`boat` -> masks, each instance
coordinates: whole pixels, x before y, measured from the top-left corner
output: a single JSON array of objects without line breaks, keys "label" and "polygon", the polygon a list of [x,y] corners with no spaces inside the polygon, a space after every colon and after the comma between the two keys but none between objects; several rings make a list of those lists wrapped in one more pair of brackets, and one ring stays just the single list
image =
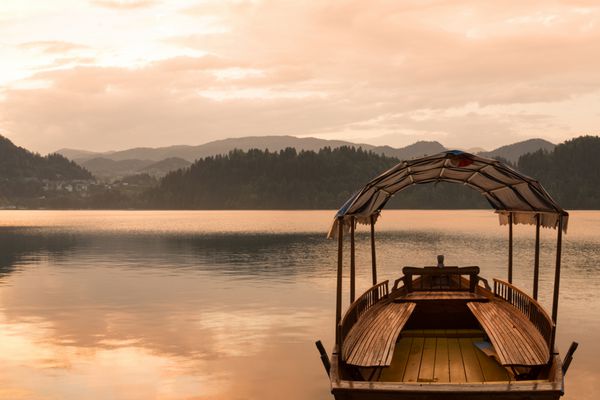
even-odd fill
[{"label": "boat", "polygon": [[[562,361],[555,345],[560,283],[562,237],[567,231],[569,214],[555,202],[539,182],[498,161],[459,151],[448,151],[438,154],[402,162],[374,178],[347,200],[336,214],[328,238],[338,238],[335,334],[335,345],[330,358],[320,341],[316,343],[331,383],[331,391],[336,400],[379,399],[423,400],[428,399],[557,399],[564,394],[564,378],[577,347],[574,341]],[[489,281],[481,275],[478,265],[446,266],[442,255],[430,266],[406,266],[395,280],[378,281],[375,239],[375,225],[389,199],[411,185],[441,182],[459,183],[481,193],[498,216],[500,224],[508,226],[507,278]],[[513,228],[515,224],[535,225],[535,256],[533,262],[533,290],[530,295],[513,284]],[[552,310],[548,313],[538,302],[540,255],[540,228],[555,229],[557,233]],[[355,231],[359,224],[370,225],[370,238],[372,287],[356,298]],[[344,238],[349,236],[350,245],[349,280],[349,306],[342,314],[342,290],[344,262]]]}]

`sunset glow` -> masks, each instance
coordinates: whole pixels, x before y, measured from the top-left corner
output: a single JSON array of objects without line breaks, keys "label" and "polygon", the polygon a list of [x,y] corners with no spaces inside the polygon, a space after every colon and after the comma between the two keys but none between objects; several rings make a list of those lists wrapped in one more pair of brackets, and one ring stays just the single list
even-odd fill
[{"label": "sunset glow", "polygon": [[584,134],[598,134],[600,115],[600,5],[593,1],[476,2],[412,1],[322,1],[216,0],[58,0],[39,2],[8,0],[0,2],[0,134],[27,148],[44,153],[67,147],[101,151],[131,147],[205,143],[216,139],[254,135],[297,135],[401,146],[420,140],[437,140],[447,146],[491,148],[536,136],[555,142]]}]

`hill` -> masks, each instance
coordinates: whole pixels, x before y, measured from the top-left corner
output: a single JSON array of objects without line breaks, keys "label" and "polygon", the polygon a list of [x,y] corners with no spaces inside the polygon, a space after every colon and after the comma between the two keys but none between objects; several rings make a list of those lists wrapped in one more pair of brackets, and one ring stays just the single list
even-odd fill
[{"label": "hill", "polygon": [[[251,150],[247,152],[236,150],[224,156],[220,155],[198,160],[187,169],[169,173],[160,181],[158,186],[145,194],[145,205],[158,208],[210,209],[286,209],[337,208],[359,187],[386,169],[398,163],[399,159],[352,147],[326,148],[317,151],[300,151],[290,148],[277,152]],[[587,136],[571,140],[557,146],[550,152],[543,150],[522,155],[516,164],[516,168],[537,179],[562,206],[568,209],[585,208],[600,209],[600,138]],[[436,185],[419,185],[409,188],[399,196],[391,201],[389,207],[408,208],[487,208],[487,204],[477,191],[465,190],[463,186],[450,183],[440,183]]]},{"label": "hill", "polygon": [[147,174],[154,177],[163,177],[168,173],[175,170],[182,169],[189,167],[192,163],[188,161],[181,158],[175,157],[171,157],[151,164],[144,167],[138,169],[136,173]]},{"label": "hill", "polygon": [[59,154],[52,154],[45,156],[33,153],[21,147],[16,146],[8,139],[0,135],[0,205],[6,205],[13,204],[16,199],[29,198],[43,196],[50,186],[54,187],[76,181],[93,180],[93,176],[88,171]]},{"label": "hill", "polygon": [[274,152],[289,148],[293,148],[299,151],[317,151],[325,147],[336,148],[346,146],[360,147],[365,150],[369,150],[375,153],[403,159],[408,159],[445,150],[444,146],[436,142],[421,141],[402,148],[395,148],[388,146],[376,146],[365,144],[359,144],[338,140],[330,140],[308,137],[302,138],[291,136],[253,136],[249,137],[233,138],[214,141],[196,146],[181,145],[155,148],[147,148],[143,147],[103,153],[96,153],[83,150],[67,149],[61,149],[56,151],[83,165],[87,161],[94,158],[102,158],[117,161],[137,159],[157,162],[169,158],[180,158],[192,162],[198,159],[218,155],[225,155],[234,150],[247,151],[253,149],[267,150]]},{"label": "hill", "polygon": [[600,136],[582,136],[565,142],[556,146],[552,152],[540,150],[536,152],[524,155],[519,159],[518,168],[523,172],[538,179],[561,206],[567,209],[600,209]]},{"label": "hill", "polygon": [[480,155],[486,157],[506,160],[514,164],[518,162],[519,158],[525,154],[535,152],[539,150],[548,151],[552,151],[556,145],[543,139],[531,139],[520,142],[503,146],[491,151],[477,153]]},{"label": "hill", "polygon": [[[274,152],[253,149],[247,152],[236,150],[224,156],[219,155],[198,160],[187,169],[169,173],[160,181],[159,186],[145,193],[146,205],[151,208],[202,209],[334,209],[340,206],[355,190],[381,172],[398,163],[399,159],[352,147],[343,147],[332,149],[327,147],[317,151],[297,151],[292,148]],[[463,190],[459,185],[443,184],[407,190],[409,194],[391,206],[409,208],[432,208],[442,206],[446,208],[480,208],[487,204],[476,192]]]},{"label": "hill", "polygon": [[112,180],[135,174],[141,169],[142,169],[155,163],[151,160],[128,159],[116,161],[108,158],[100,157],[96,157],[79,163],[98,178],[106,180]]},{"label": "hill", "polygon": [[366,144],[356,144],[346,141],[311,138],[301,138],[290,136],[253,136],[251,137],[233,138],[214,141],[198,146],[190,146],[182,145],[154,148],[134,148],[121,151],[98,153],[83,150],[67,149],[57,151],[76,162],[90,171],[96,176],[107,181],[117,180],[129,175],[141,173],[148,173],[153,176],[160,177],[171,171],[189,166],[193,161],[203,158],[219,155],[227,155],[230,151],[237,150],[247,151],[253,149],[266,150],[277,152],[291,147],[299,151],[317,151],[323,148],[357,147],[380,154],[401,159],[409,159],[429,154],[434,154],[445,150],[444,146],[434,141],[420,141],[402,148],[395,148],[388,146],[374,146]]}]

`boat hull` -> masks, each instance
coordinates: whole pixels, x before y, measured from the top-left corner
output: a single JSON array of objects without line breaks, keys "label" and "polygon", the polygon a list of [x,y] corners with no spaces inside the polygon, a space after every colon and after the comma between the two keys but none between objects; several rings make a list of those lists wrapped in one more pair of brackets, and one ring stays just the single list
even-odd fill
[{"label": "boat hull", "polygon": [[454,400],[471,399],[518,400],[557,400],[564,394],[562,367],[561,358],[554,354],[548,380],[475,383],[459,383],[455,384],[383,382],[358,381],[341,379],[339,359],[335,352],[331,361],[331,390],[336,400]]}]

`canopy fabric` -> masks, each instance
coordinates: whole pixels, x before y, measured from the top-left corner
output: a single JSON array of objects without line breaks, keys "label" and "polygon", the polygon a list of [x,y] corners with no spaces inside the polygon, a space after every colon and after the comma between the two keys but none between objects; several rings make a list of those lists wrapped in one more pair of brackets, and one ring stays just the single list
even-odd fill
[{"label": "canopy fabric", "polygon": [[524,175],[497,160],[482,157],[460,151],[454,150],[407,161],[403,161],[375,178],[344,203],[338,212],[328,236],[335,237],[338,221],[342,220],[345,226],[349,226],[351,217],[355,217],[355,222],[368,224],[373,217],[375,221],[389,199],[396,193],[414,185],[441,181],[461,183],[480,192],[499,215],[500,225],[508,224],[510,214],[515,224],[536,224],[536,216],[539,215],[540,225],[549,228],[556,228],[561,218],[564,232],[566,232],[568,223],[568,213],[556,203],[538,181]]}]

